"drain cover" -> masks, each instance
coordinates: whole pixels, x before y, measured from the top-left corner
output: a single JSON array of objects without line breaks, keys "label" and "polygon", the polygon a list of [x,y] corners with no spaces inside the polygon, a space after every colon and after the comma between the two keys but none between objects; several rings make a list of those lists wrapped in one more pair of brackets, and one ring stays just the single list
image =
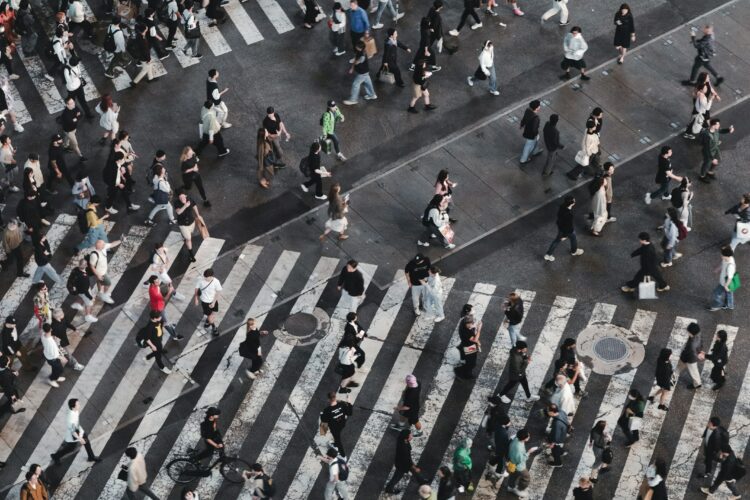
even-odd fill
[{"label": "drain cover", "polygon": [[594,346],[594,353],[605,361],[615,362],[624,358],[628,353],[628,349],[625,343],[621,339],[612,337],[607,337],[597,340]]},{"label": "drain cover", "polygon": [[316,308],[310,313],[296,313],[288,317],[279,328],[273,331],[273,335],[280,341],[293,346],[301,346],[314,344],[327,335],[330,329],[330,319],[326,312],[320,308]]},{"label": "drain cover", "polygon": [[317,331],[318,319],[312,314],[301,312],[292,315],[287,318],[283,325],[283,327],[287,334],[297,337],[306,337]]},{"label": "drain cover", "polygon": [[579,357],[593,372],[604,375],[612,375],[627,370],[633,369],[641,364],[645,355],[645,349],[642,342],[635,333],[620,326],[608,323],[594,323],[586,327],[577,337],[577,350]]}]

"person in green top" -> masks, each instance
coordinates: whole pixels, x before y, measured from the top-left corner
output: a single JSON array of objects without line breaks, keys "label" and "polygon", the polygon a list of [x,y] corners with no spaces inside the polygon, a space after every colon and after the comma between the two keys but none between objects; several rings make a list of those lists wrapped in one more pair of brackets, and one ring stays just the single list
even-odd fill
[{"label": "person in green top", "polygon": [[338,159],[345,162],[346,158],[342,153],[341,154],[339,141],[337,136],[335,133],[335,126],[337,122],[343,122],[346,120],[333,99],[327,102],[327,109],[321,118],[320,123],[322,127],[322,136],[326,139],[330,139],[332,143]]},{"label": "person in green top", "polygon": [[516,435],[511,441],[509,448],[507,469],[510,474],[508,485],[508,491],[522,498],[528,497],[528,489],[530,482],[530,477],[529,473],[526,469],[526,465],[529,453],[535,453],[537,450],[536,446],[526,451],[526,444],[530,439],[530,434],[525,428],[518,431]]},{"label": "person in green top", "polygon": [[702,148],[702,165],[699,180],[706,183],[715,178],[715,170],[721,160],[720,149],[720,134],[734,133],[734,127],[722,128],[719,119],[714,118],[709,121],[709,127],[702,130],[700,137]]},{"label": "person in green top", "polygon": [[474,486],[471,480],[472,461],[471,455],[472,440],[469,438],[463,438],[453,456],[453,461],[454,473],[458,487],[457,489],[459,493],[464,493],[467,489],[470,493],[474,490]]}]

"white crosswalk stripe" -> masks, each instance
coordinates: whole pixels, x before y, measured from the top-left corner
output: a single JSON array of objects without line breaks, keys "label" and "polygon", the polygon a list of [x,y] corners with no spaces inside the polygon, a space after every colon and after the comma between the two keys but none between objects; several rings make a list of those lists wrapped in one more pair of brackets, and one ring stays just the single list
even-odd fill
[{"label": "white crosswalk stripe", "polygon": [[229,17],[240,33],[247,45],[249,45],[263,40],[263,37],[245,9],[244,9],[238,0],[231,0],[224,7]]},{"label": "white crosswalk stripe", "polygon": [[228,43],[222,34],[218,26],[208,26],[211,21],[207,16],[206,18],[205,9],[195,16],[198,21],[202,37],[215,56],[219,56],[232,51]]},{"label": "white crosswalk stripe", "polygon": [[284,33],[293,30],[294,26],[276,0],[258,0],[258,4],[264,12],[278,33]]},{"label": "white crosswalk stripe", "polygon": [[[15,113],[16,117],[17,123],[23,125],[32,121],[31,115],[21,97],[15,84],[12,80],[8,79],[7,89],[10,95],[5,97],[7,98],[10,109]],[[8,78],[7,72],[4,67],[0,72],[0,78]]]},{"label": "white crosswalk stripe", "polygon": [[54,82],[49,81],[45,77],[47,70],[39,55],[23,55],[19,50],[18,57],[22,62],[29,76],[31,81],[42,100],[49,114],[56,114],[64,109],[64,103],[63,98]]}]

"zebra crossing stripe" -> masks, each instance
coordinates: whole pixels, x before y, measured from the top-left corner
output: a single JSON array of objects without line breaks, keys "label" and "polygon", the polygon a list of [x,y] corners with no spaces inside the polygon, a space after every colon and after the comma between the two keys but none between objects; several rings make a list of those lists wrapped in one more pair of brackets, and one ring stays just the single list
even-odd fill
[{"label": "zebra crossing stripe", "polygon": [[[16,53],[26,69],[32,83],[39,94],[49,114],[56,114],[64,109],[64,101],[55,84],[45,78],[47,71],[44,64],[38,55],[23,55],[21,50]],[[29,121],[32,119],[29,114]]]},{"label": "zebra crossing stripe", "polygon": [[[713,361],[707,360],[703,363],[701,374],[702,388],[696,390],[688,413],[684,420],[683,429],[671,462],[666,482],[669,495],[673,498],[683,498],[686,492],[700,447],[700,437],[711,415],[718,392],[712,390],[713,383],[709,376],[713,365]],[[725,330],[727,334],[727,347],[729,359],[731,359],[731,352],[737,331],[737,327],[719,324],[717,330]],[[710,346],[705,344],[705,351],[709,352]]]},{"label": "zebra crossing stripe", "polygon": [[[444,455],[442,463],[451,463],[453,454],[460,442],[465,438],[474,438],[478,432],[483,418],[488,398],[492,396],[498,381],[498,377],[503,373],[508,357],[508,350],[507,346],[509,337],[506,321],[501,321],[499,328],[486,359],[483,364],[454,432],[448,447]],[[536,294],[532,291],[516,290],[524,302],[525,312],[521,322],[518,327],[521,332]],[[437,475],[432,485],[436,491],[440,483]]]},{"label": "zebra crossing stripe", "polygon": [[[626,462],[623,467],[617,488],[618,495],[623,494],[622,498],[635,498],[638,494],[646,469],[649,464],[664,421],[666,417],[666,412],[657,409],[657,404],[647,404],[643,419],[642,426],[639,432],[639,441],[628,449]],[[667,346],[673,353],[678,355],[687,340],[686,328],[694,319],[677,316]],[[665,402],[668,406],[675,391],[671,391]]]},{"label": "zebra crossing stripe", "polygon": [[229,0],[229,3],[224,6],[224,8],[229,17],[237,28],[247,45],[249,45],[263,40],[263,37],[243,6],[240,4],[239,0]]},{"label": "zebra crossing stripe", "polygon": [[[318,458],[320,453],[325,455],[327,436],[317,436],[321,443],[315,442],[315,448],[308,446],[303,460],[289,488],[284,496],[285,500],[305,500],[309,495],[321,470],[321,463]],[[399,270],[394,277],[393,281],[367,330],[371,334],[376,335],[382,332],[390,332],[394,322],[403,302],[408,286],[402,275],[403,271]],[[385,340],[373,340],[366,337],[360,345],[365,353],[366,362],[357,372],[357,376],[360,386],[352,389],[345,399],[351,402],[357,401],[357,396],[364,385],[371,367],[374,363]],[[322,445],[323,449],[318,448]]]},{"label": "zebra crossing stripe", "polygon": [[[607,422],[608,432],[613,433],[620,415],[624,406],[624,400],[632,384],[638,367],[634,367],[629,370],[615,374],[610,380],[601,404],[597,412],[596,421],[603,420]],[[644,345],[647,343],[656,318],[656,313],[638,309],[632,322],[630,329]],[[569,500],[573,499],[572,491],[577,485],[575,479],[582,477],[589,477],[594,463],[594,456],[592,448],[587,445],[583,450],[567,496]]]},{"label": "zebra crossing stripe", "polygon": [[215,56],[218,56],[230,52],[231,48],[217,26],[208,26],[211,21],[206,15],[204,10],[195,14],[203,38]]},{"label": "zebra crossing stripe", "polygon": [[[176,46],[172,52],[183,69],[193,65],[198,64],[200,60],[191,56],[186,55],[184,51],[187,42],[181,30],[177,29],[175,33],[174,42]],[[168,27],[162,23],[158,25],[162,31],[168,30]]]},{"label": "zebra crossing stripe", "polygon": [[[224,436],[225,447],[230,450],[239,449],[272,391],[293,349],[291,345],[276,340],[264,361],[265,374],[253,382]],[[321,257],[309,278],[303,292],[297,299],[289,315],[301,312],[312,313],[329,280],[339,268],[339,258]],[[204,416],[194,412],[186,424],[164,463],[168,463],[176,454],[197,443],[200,439],[199,423]],[[162,467],[150,487],[159,497],[167,497],[174,484]],[[268,285],[275,295],[280,289],[283,282],[274,287],[269,277]],[[196,408],[202,408],[212,403],[202,398]],[[293,266],[280,266],[278,262],[274,269],[287,269]],[[215,489],[220,486],[221,477],[209,479],[218,483]],[[256,318],[260,325],[265,319],[265,314]],[[111,478],[110,483],[118,482]],[[260,308],[261,312],[267,308]]]},{"label": "zebra crossing stripe", "polygon": [[[129,87],[132,80],[127,72],[123,69],[120,73],[116,73],[115,79],[111,79],[116,90],[121,91]],[[101,63],[105,72],[114,56],[115,55],[109,53],[101,47],[94,45],[93,52]],[[99,22],[86,0],[81,0],[85,16],[88,21],[95,25]]]},{"label": "zebra crossing stripe", "polygon": [[[201,335],[202,329],[200,323],[191,336],[177,361],[154,397],[139,424],[138,430],[149,429],[151,433],[157,433],[166,421],[176,401],[207,346]],[[100,455],[149,372],[149,365],[153,362],[144,360],[137,355],[115,392],[119,397],[110,399],[90,433],[95,454]],[[215,324],[220,325],[226,314],[231,308],[231,300],[235,298],[257,260],[262,247],[246,244],[222,286],[222,295],[227,298],[227,307],[221,307],[215,316]],[[66,480],[55,491],[56,498],[75,497],[77,491],[91,472],[91,466],[82,453],[78,453],[66,474]],[[178,325],[181,318],[168,314],[169,320]],[[184,301],[188,305],[191,296],[187,295]],[[185,283],[185,290],[190,283],[183,279],[181,283]],[[75,476],[75,481],[69,481]]]},{"label": "zebra crossing stripe", "polygon": [[[458,364],[458,350],[456,346],[460,344],[460,339],[457,326],[454,330],[443,357],[442,362],[431,382],[429,392],[422,406],[422,412],[420,419],[424,430],[432,430],[443,407],[446,403],[447,397],[456,379],[454,369]],[[495,291],[495,285],[477,282],[468,302],[473,306],[473,315],[475,320],[478,324],[484,315]],[[418,463],[427,441],[427,437],[412,440],[412,457],[415,463]],[[388,495],[394,498],[400,498],[400,495]]]},{"label": "zebra crossing stripe", "polygon": [[258,0],[258,4],[264,12],[276,30],[280,34],[293,30],[294,26],[276,0]]},{"label": "zebra crossing stripe", "polygon": [[[23,125],[32,121],[30,114],[18,91],[18,90],[13,81],[9,79],[6,70],[3,68],[0,72],[3,78],[7,78],[7,93],[6,98],[9,108],[15,113],[16,117],[17,123]],[[21,51],[16,52],[20,53]]]},{"label": "zebra crossing stripe", "polygon": [[[741,458],[745,455],[747,446],[750,441],[750,363],[749,363],[738,395],[730,424],[728,430],[730,437],[730,446],[734,451],[736,456]],[[723,484],[712,497],[717,498],[721,495],[724,496],[729,493],[725,485]]]},{"label": "zebra crossing stripe", "polygon": [[[405,376],[413,372],[435,326],[434,319],[422,315],[416,318],[411,328],[386,381],[375,405],[349,457],[350,473],[348,483],[351,498],[355,498],[370,464],[383,438],[387,432],[394,411],[393,407],[398,403],[405,385]],[[455,283],[455,279],[446,277],[443,281],[443,295],[442,300],[444,305]]]}]

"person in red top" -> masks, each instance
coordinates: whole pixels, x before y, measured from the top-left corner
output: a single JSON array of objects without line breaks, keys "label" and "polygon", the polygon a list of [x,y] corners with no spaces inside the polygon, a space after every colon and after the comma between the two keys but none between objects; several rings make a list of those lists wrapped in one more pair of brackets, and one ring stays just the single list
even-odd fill
[{"label": "person in red top", "polygon": [[165,297],[162,293],[161,288],[161,281],[157,275],[151,275],[148,280],[147,283],[149,287],[149,301],[151,310],[160,312],[166,329],[171,338],[177,340],[181,340],[183,336],[176,334],[176,325],[168,320],[166,313],[165,306],[166,301],[171,297],[174,291],[174,288],[170,286]]}]

